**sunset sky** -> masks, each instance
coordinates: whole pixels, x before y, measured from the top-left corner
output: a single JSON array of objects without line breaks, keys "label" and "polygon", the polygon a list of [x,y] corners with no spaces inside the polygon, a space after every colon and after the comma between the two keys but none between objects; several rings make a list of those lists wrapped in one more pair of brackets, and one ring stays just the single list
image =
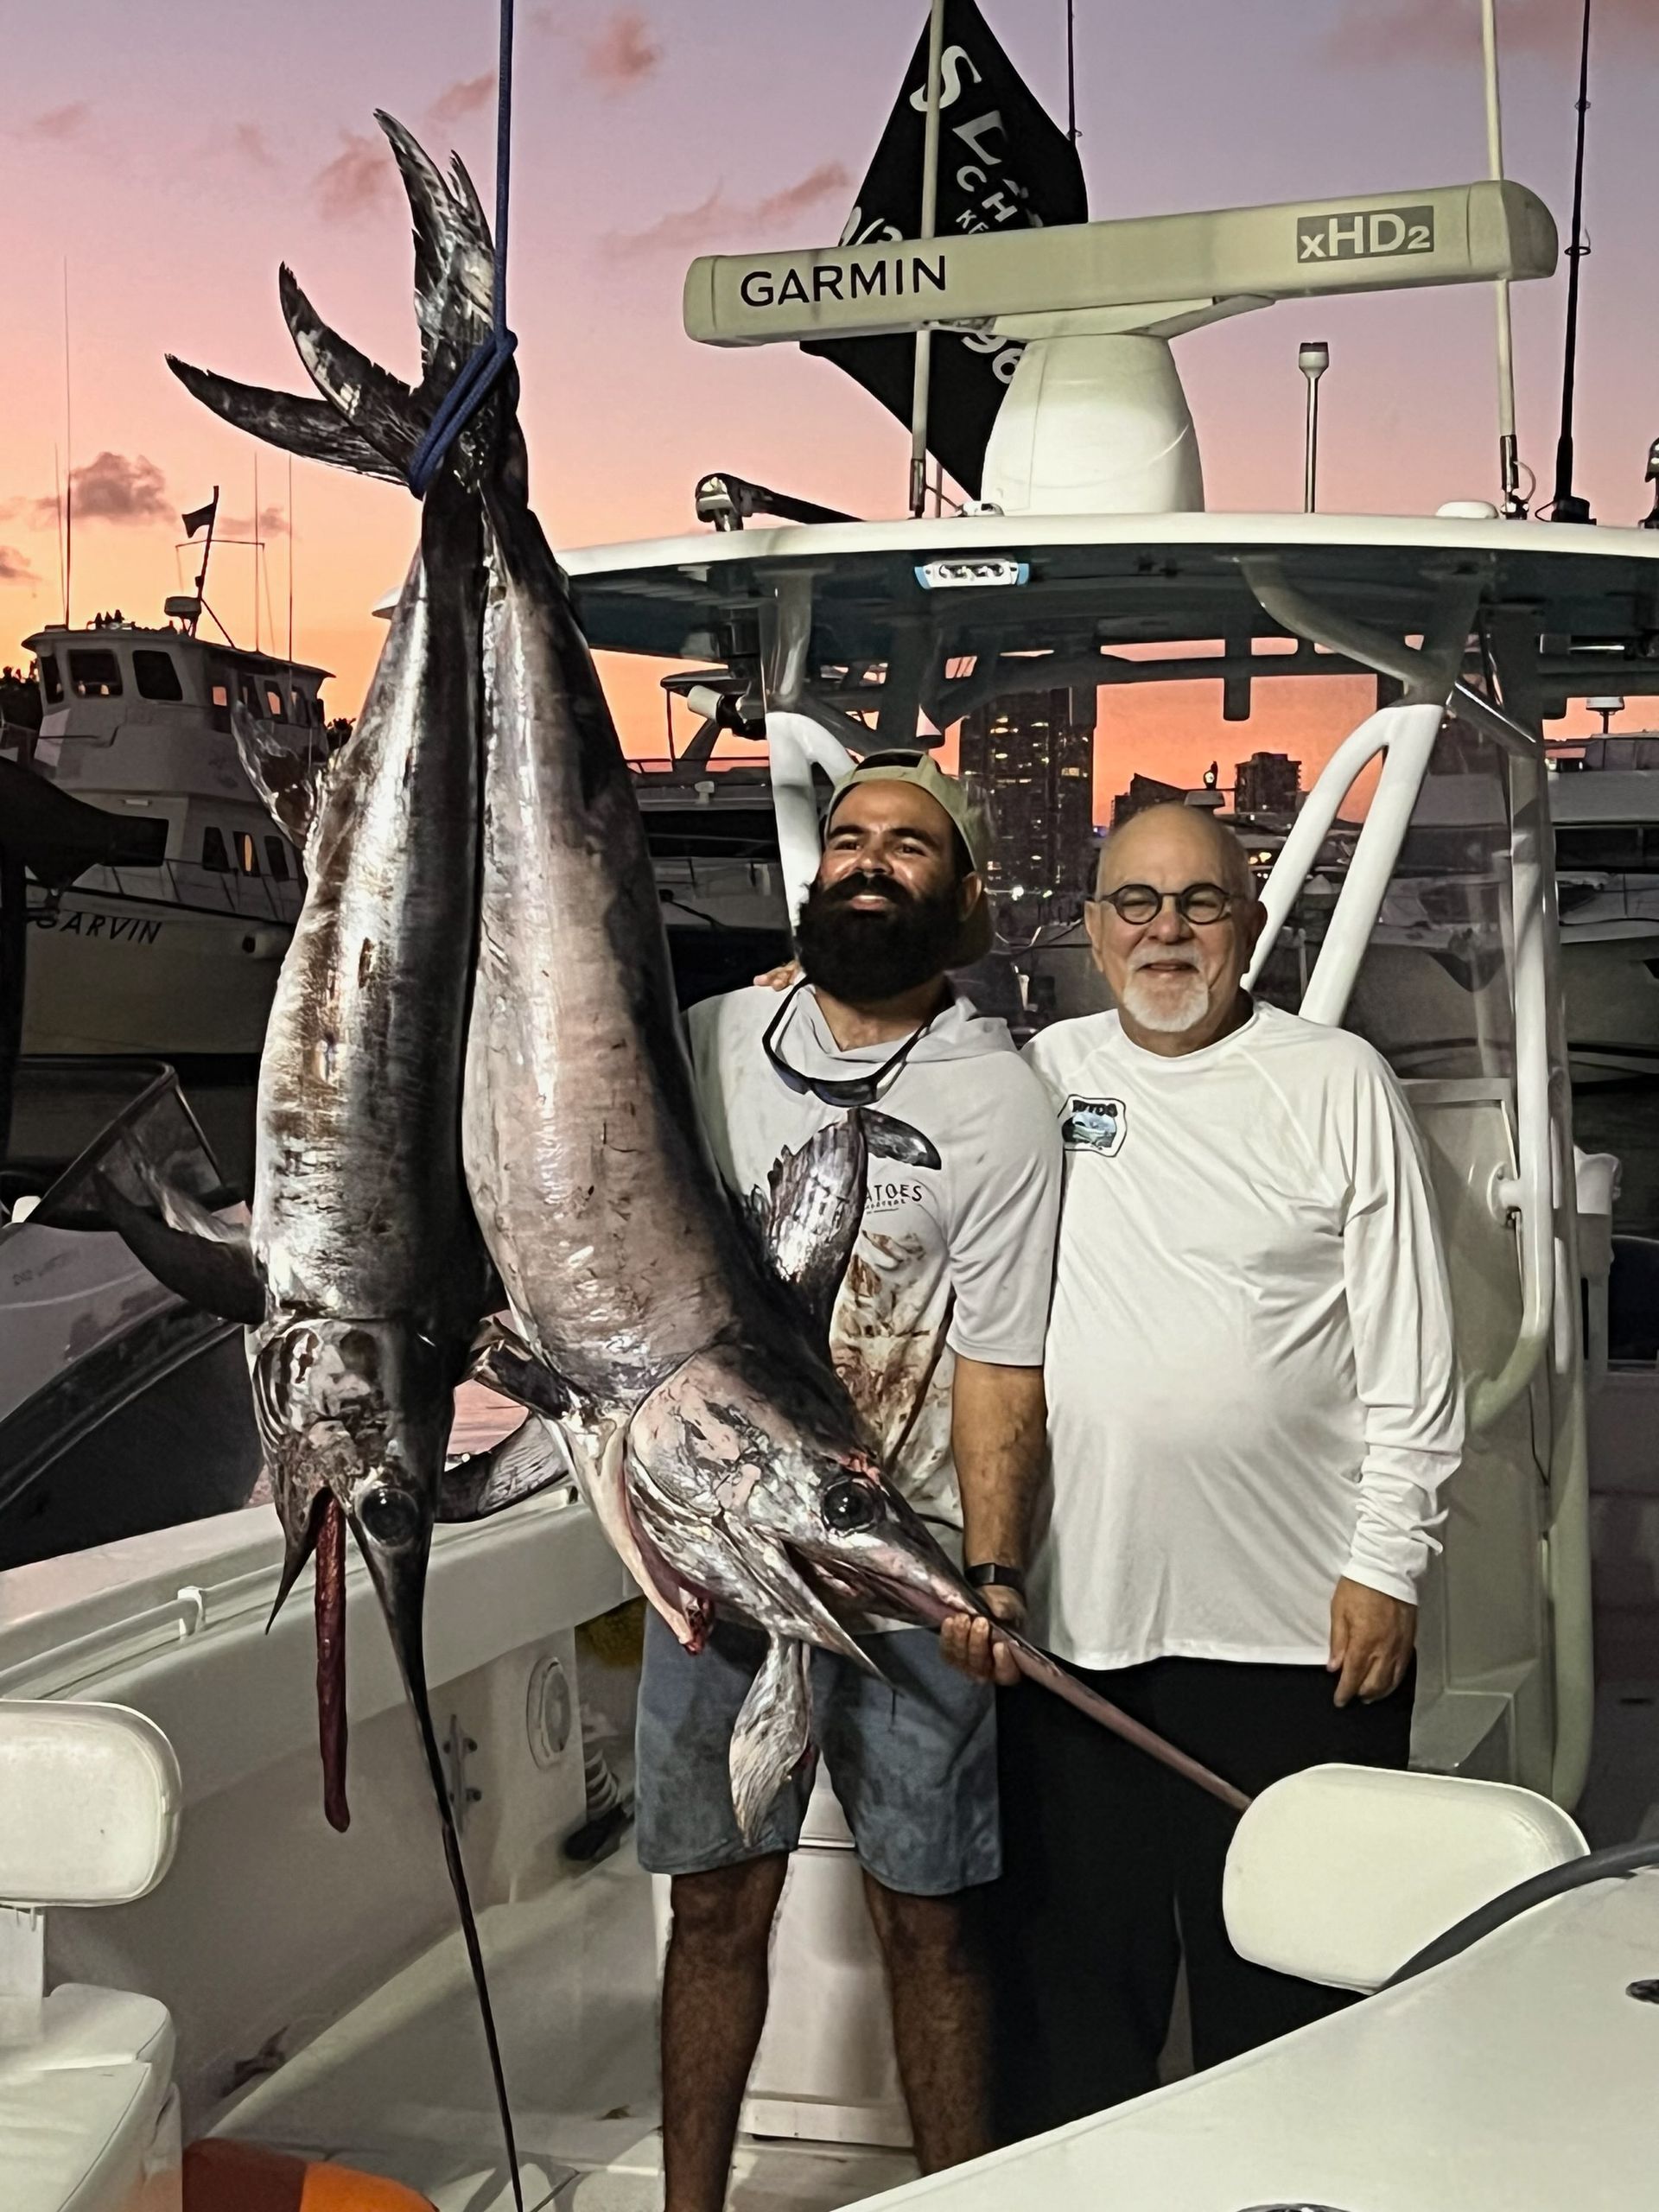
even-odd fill
[{"label": "sunset sky", "polygon": [[[53,460],[66,455],[63,289],[67,268],[73,415],[74,616],[116,605],[146,618],[186,579],[177,516],[221,484],[230,536],[248,534],[255,448],[200,410],[164,369],[164,350],[251,381],[304,387],[276,306],[276,264],[289,258],[323,314],[389,367],[415,361],[406,212],[371,110],[389,107],[437,151],[454,144],[491,191],[495,16],[493,0],[292,0],[256,11],[194,0],[10,0],[0,197],[7,299],[0,385],[0,659],[61,607]],[[849,379],[785,347],[734,353],[695,347],[679,330],[680,282],[692,254],[833,241],[925,14],[923,0],[521,1],[511,284],[537,502],[556,545],[689,529],[695,478],[717,466],[872,516],[903,509],[906,435]],[[1093,213],[1098,217],[1459,182],[1485,173],[1477,0],[1077,0],[1078,122]],[[1323,386],[1322,505],[1357,512],[1416,512],[1495,492],[1491,295],[1470,289],[1271,310],[1177,341],[1215,509],[1299,506],[1304,337],[1328,338],[1333,363]],[[1597,0],[1579,428],[1580,487],[1607,522],[1643,512],[1643,461],[1659,426],[1659,0]],[[291,549],[297,655],[333,668],[335,711],[354,711],[384,632],[368,610],[406,564],[415,511],[407,495],[304,463],[286,464],[265,452],[257,460],[276,637],[285,642]],[[1344,702],[1264,703],[1249,733],[1220,726],[1212,687],[1107,705],[1100,788],[1117,788],[1132,766],[1185,779],[1258,743],[1322,757]],[[1545,197],[1567,231],[1575,86],[1577,0],[1503,0],[1508,168]],[[1516,292],[1522,454],[1548,480],[1555,430],[1565,276]],[[1051,112],[1065,113],[1064,0],[984,0],[986,13]],[[656,670],[605,670],[632,750],[662,749]],[[225,549],[209,595],[240,644],[255,631],[251,556]]]}]

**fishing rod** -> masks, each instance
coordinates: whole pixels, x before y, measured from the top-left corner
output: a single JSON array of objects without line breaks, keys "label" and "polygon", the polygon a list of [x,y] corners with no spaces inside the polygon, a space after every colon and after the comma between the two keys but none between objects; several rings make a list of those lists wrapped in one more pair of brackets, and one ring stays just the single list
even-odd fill
[{"label": "fishing rod", "polygon": [[1574,454],[1573,427],[1580,264],[1589,249],[1583,238],[1582,207],[1586,146],[1592,0],[1584,0],[1582,23],[1571,238],[1567,251],[1569,266],[1564,355],[1561,425],[1557,444],[1551,518],[1561,522],[1589,524],[1594,521],[1587,500],[1573,491]]}]

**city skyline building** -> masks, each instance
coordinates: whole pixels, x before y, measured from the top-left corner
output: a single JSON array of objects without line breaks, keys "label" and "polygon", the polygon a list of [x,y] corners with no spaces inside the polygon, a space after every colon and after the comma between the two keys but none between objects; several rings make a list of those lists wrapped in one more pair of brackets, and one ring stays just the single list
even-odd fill
[{"label": "city skyline building", "polygon": [[1093,767],[1097,710],[1097,692],[1090,688],[1058,688],[1006,697],[966,717],[960,730],[959,772],[973,779],[991,815],[995,841],[985,887],[1001,927],[1028,928],[1077,917],[1089,888],[1094,853]]}]

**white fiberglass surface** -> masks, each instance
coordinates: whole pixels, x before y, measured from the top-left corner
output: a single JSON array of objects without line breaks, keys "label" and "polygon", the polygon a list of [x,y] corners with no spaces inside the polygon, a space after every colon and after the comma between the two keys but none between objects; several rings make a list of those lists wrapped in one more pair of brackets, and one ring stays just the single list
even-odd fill
[{"label": "white fiberglass surface", "polygon": [[[650,1885],[628,1847],[531,1903],[500,1907],[480,1916],[496,2014],[513,2102],[526,2204],[568,2212],[652,2212],[662,2200],[656,2032],[656,1968]],[[214,2131],[386,2173],[426,2192],[442,2212],[506,2212],[511,2204],[476,2010],[458,1937],[448,1938],[381,1988],[222,2114]],[[899,2184],[914,2175],[913,2163],[895,2152],[742,2139],[729,2201],[734,2212],[827,2212]]]}]

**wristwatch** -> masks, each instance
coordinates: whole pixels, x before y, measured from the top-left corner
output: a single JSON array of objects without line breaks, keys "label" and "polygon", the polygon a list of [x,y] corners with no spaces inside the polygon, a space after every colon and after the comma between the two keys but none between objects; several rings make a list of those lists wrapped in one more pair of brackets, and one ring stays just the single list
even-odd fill
[{"label": "wristwatch", "polygon": [[970,1564],[965,1570],[966,1579],[971,1586],[978,1588],[992,1586],[1009,1587],[1022,1599],[1027,1596],[1025,1573],[1020,1569],[996,1560]]}]

